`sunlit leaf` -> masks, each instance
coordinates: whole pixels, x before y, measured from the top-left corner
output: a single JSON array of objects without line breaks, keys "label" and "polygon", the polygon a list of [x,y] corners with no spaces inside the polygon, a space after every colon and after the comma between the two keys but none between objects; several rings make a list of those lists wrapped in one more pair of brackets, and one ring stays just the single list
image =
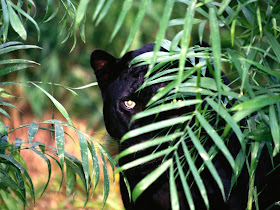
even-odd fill
[{"label": "sunlit leaf", "polygon": [[256,111],[266,106],[267,106],[278,103],[280,102],[280,97],[278,96],[260,96],[248,101],[244,102],[236,105],[231,108],[231,111],[235,111],[250,110]]},{"label": "sunlit leaf", "polygon": [[209,207],[209,202],[206,189],[202,179],[201,178],[196,167],[190,154],[186,144],[185,141],[182,141],[182,147],[184,152],[185,158],[187,162],[191,172],[194,178],[194,180],[197,186],[205,204],[208,209]]},{"label": "sunlit leaf", "polygon": [[172,164],[171,163],[169,177],[170,191],[170,195],[171,205],[172,209],[177,210],[181,209],[180,208],[179,204],[179,200],[177,191],[175,179],[174,168]]},{"label": "sunlit leaf", "polygon": [[186,180],[186,177],[183,171],[183,168],[180,162],[179,157],[177,153],[175,153],[176,161],[177,166],[180,178],[185,194],[187,200],[190,208],[192,210],[196,209],[195,208],[193,200],[189,186]]},{"label": "sunlit leaf", "polygon": [[231,1],[232,0],[223,0],[218,11],[218,15],[222,15],[222,14]]},{"label": "sunlit leaf", "polygon": [[95,20],[98,15],[100,12],[105,2],[105,0],[99,0],[96,7],[94,12],[93,15],[92,20]]},{"label": "sunlit leaf", "polygon": [[213,59],[215,74],[215,78],[217,85],[218,92],[219,96],[219,100],[220,100],[221,94],[220,95],[221,87],[221,44],[220,35],[217,17],[216,16],[215,11],[212,7],[211,9],[210,7],[209,12],[210,30],[211,40],[213,52]]},{"label": "sunlit leaf", "polygon": [[155,153],[151,154],[145,156],[132,161],[126,164],[119,167],[116,171],[117,172],[123,171],[134,167],[140,165],[157,158],[168,154],[176,149],[176,148],[171,147],[166,149],[165,149]]},{"label": "sunlit leaf", "polygon": [[191,116],[182,116],[180,117],[179,117],[172,119],[165,120],[153,123],[154,124],[144,126],[130,131],[123,136],[121,140],[121,142],[122,142],[130,138],[146,133],[156,130],[162,129],[163,128],[168,127],[181,123],[183,123],[191,119],[193,117]]},{"label": "sunlit leaf", "polygon": [[161,176],[171,165],[173,161],[171,160],[173,159],[169,159],[169,160],[164,161],[164,163],[162,164],[152,172],[150,173],[145,177],[137,184],[133,190],[132,195],[133,201],[137,201],[136,200],[151,184],[157,180],[157,178]]},{"label": "sunlit leaf", "polygon": [[117,160],[123,157],[128,155],[154,146],[164,144],[162,143],[168,142],[174,140],[184,134],[181,132],[177,132],[179,133],[174,133],[166,136],[160,137],[144,142],[131,146],[117,155],[116,160]]},{"label": "sunlit leaf", "polygon": [[163,112],[175,109],[180,109],[180,108],[189,106],[202,103],[202,100],[198,100],[194,99],[193,100],[179,101],[175,103],[169,103],[160,105],[144,111],[139,113],[132,117],[131,121],[149,116]]},{"label": "sunlit leaf", "polygon": [[81,0],[78,7],[76,17],[76,25],[79,27],[81,23],[85,16],[87,7],[89,2],[89,0]]}]

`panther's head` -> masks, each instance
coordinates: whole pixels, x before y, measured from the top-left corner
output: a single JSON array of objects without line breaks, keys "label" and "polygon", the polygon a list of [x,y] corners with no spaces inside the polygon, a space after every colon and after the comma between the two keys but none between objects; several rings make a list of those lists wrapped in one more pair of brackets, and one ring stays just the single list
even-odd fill
[{"label": "panther's head", "polygon": [[104,51],[98,50],[93,51],[91,57],[91,65],[94,70],[102,95],[104,107],[103,106],[104,119],[107,131],[114,138],[119,140],[127,132],[131,129],[136,128],[148,123],[153,119],[138,120],[130,122],[132,117],[136,114],[144,110],[148,102],[157,91],[160,88],[166,85],[165,83],[161,83],[149,86],[139,91],[137,91],[144,82],[144,77],[148,69],[148,65],[137,66],[133,65],[129,65],[132,59],[143,53],[153,51],[154,48],[152,44],[147,44],[143,48],[129,52],[119,59],[116,58]]}]

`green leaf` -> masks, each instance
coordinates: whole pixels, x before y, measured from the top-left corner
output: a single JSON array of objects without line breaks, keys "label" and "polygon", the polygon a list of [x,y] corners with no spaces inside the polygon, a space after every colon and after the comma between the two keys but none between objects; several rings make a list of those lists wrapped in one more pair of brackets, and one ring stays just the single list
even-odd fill
[{"label": "green leaf", "polygon": [[82,161],[83,170],[85,175],[86,183],[87,184],[86,186],[88,190],[89,180],[89,168],[88,151],[88,143],[84,135],[79,131],[77,131],[79,139],[80,149]]},{"label": "green leaf", "polygon": [[15,202],[15,200],[11,193],[9,191],[2,189],[0,189],[0,193],[1,201],[3,201],[4,204],[3,204],[7,209],[12,210],[16,209],[20,209],[20,208],[17,202]]},{"label": "green leaf", "polygon": [[30,184],[31,192],[30,191],[31,195],[31,196],[33,200],[35,206],[35,193],[34,188],[31,177],[29,175],[25,168],[18,162],[13,158],[13,157],[1,154],[0,153],[0,158],[4,159],[9,162],[9,163],[17,168],[23,172],[25,176],[28,180]]},{"label": "green leaf", "polygon": [[143,118],[149,116],[163,112],[176,109],[180,109],[180,108],[197,104],[201,104],[202,102],[202,100],[200,100],[192,99],[194,100],[178,101],[175,103],[169,103],[160,105],[146,110],[136,114],[136,115],[132,117],[131,122],[137,119]]},{"label": "green leaf", "polygon": [[[2,169],[0,167],[0,182],[1,186],[2,184],[6,186],[7,187],[17,190],[21,193],[21,190],[18,185],[11,177],[11,176]],[[25,196],[23,195],[22,195],[23,197]]]},{"label": "green leaf", "polygon": [[185,141],[182,141],[182,147],[184,152],[185,158],[187,162],[191,172],[194,178],[194,180],[197,186],[205,204],[208,210],[209,208],[209,202],[206,189],[204,184],[193,161],[193,159],[190,154],[186,144]]},{"label": "green leaf", "polygon": [[118,19],[116,23],[113,31],[110,38],[110,42],[112,41],[119,30],[124,21],[127,14],[127,13],[131,7],[133,0],[125,0],[123,4],[121,11],[120,9],[120,14],[118,15]]},{"label": "green leaf", "polygon": [[96,151],[95,147],[91,139],[90,140],[90,148],[89,146],[92,156],[92,165],[93,163],[92,171],[93,169],[92,175],[92,179],[94,175],[94,189],[96,188],[99,180],[100,174],[99,162]]},{"label": "green leaf", "polygon": [[13,72],[28,68],[34,67],[33,65],[25,64],[18,64],[20,65],[16,65],[7,67],[0,69],[0,76],[2,76],[10,73]]},{"label": "green leaf", "polygon": [[174,1],[172,0],[167,0],[164,8],[163,13],[164,14],[159,24],[159,29],[157,33],[155,47],[154,45],[153,55],[151,61],[151,62],[149,65],[149,69],[147,73],[146,72],[146,77],[149,77],[151,73],[152,69],[155,64],[157,56],[157,54],[159,51],[162,44],[163,39],[165,35],[166,31],[168,27],[168,22],[170,18],[174,3]]},{"label": "green leaf", "polygon": [[181,165],[180,160],[177,152],[175,152],[176,161],[177,167],[179,174],[180,178],[183,188],[185,195],[189,205],[190,210],[195,210],[195,206],[193,200],[188,183],[187,184],[185,173],[184,175],[182,164]]},{"label": "green leaf", "polygon": [[15,167],[12,167],[14,174],[15,179],[20,191],[20,196],[18,196],[18,192],[17,194],[13,189],[14,192],[20,199],[23,203],[24,204],[26,204],[26,193],[25,180],[23,175],[19,169]]},{"label": "green leaf", "polygon": [[44,188],[41,194],[41,196],[43,195],[49,183],[51,175],[51,163],[50,161],[43,153],[32,147],[29,147],[29,149],[36,153],[38,155],[47,163],[48,169],[48,179]]},{"label": "green leaf", "polygon": [[4,135],[1,133],[0,132],[1,137],[0,138],[0,154],[5,154],[5,151],[7,146],[8,140],[8,136]]},{"label": "green leaf", "polygon": [[84,18],[86,14],[86,10],[88,6],[89,0],[81,0],[79,3],[76,15],[76,26],[79,27]]},{"label": "green leaf", "polygon": [[16,110],[20,111],[18,108],[11,104],[4,101],[0,101],[0,105],[5,106],[6,106],[16,109]]},{"label": "green leaf", "polygon": [[247,138],[257,141],[272,141],[272,137],[270,128],[268,127],[266,127],[268,126],[264,124],[258,127],[257,128],[257,129],[250,132],[246,135]]},{"label": "green leaf", "polygon": [[71,167],[67,165],[66,166],[66,175],[67,179],[66,184],[66,195],[69,196],[73,190],[74,187],[76,182],[76,174],[73,172]]},{"label": "green leaf", "polygon": [[[220,105],[213,101],[215,100],[208,98],[206,98],[207,104],[209,104],[218,114],[220,116],[224,119],[225,119],[227,123],[228,123],[235,133],[239,141],[242,146],[243,151],[245,152],[245,149],[246,143],[245,143],[243,134],[240,128],[237,124],[233,119],[229,113]],[[225,136],[226,135],[228,131],[224,130],[223,136]]]},{"label": "green leaf", "polygon": [[43,49],[39,47],[34,45],[23,45],[9,46],[13,44],[21,44],[17,42],[11,42],[10,44],[10,45],[5,45],[2,46],[4,47],[0,47],[0,55],[10,52],[17,50],[24,49]]},{"label": "green leaf", "polygon": [[84,205],[85,207],[88,201],[89,193],[89,191],[88,186],[86,181],[84,172],[83,171],[83,167],[80,161],[73,156],[66,152],[65,153],[65,163],[70,167],[71,167],[73,173],[77,173],[81,180],[84,187],[86,191],[86,199]]},{"label": "green leaf", "polygon": [[55,138],[57,149],[58,156],[59,158],[62,169],[63,171],[64,161],[64,150],[65,142],[64,135],[64,131],[61,125],[57,123],[55,123]]},{"label": "green leaf", "polygon": [[173,164],[171,164],[170,169],[169,178],[170,190],[170,197],[172,210],[179,210],[180,208],[178,194],[176,186],[174,170],[174,168]]},{"label": "green leaf", "polygon": [[19,7],[14,4],[10,1],[9,0],[9,4],[16,10],[24,16],[31,22],[33,23],[33,24],[36,28],[38,36],[38,42],[40,39],[40,29],[36,21],[24,11]]},{"label": "green leaf", "polygon": [[127,133],[122,137],[121,142],[121,143],[126,140],[130,138],[144,134],[152,131],[157,130],[175,125],[181,123],[183,123],[193,118],[191,117],[193,116],[181,116],[176,118],[164,120],[148,125],[132,130]]},{"label": "green leaf", "polygon": [[223,0],[218,11],[218,15],[222,15],[222,14],[231,1],[232,0]]},{"label": "green leaf", "polygon": [[10,20],[9,15],[8,8],[5,0],[1,0],[2,7],[3,17],[3,41],[6,42],[7,38],[8,31],[9,27]]},{"label": "green leaf", "polygon": [[256,12],[258,25],[259,25],[260,38],[262,38],[263,34],[262,23],[262,19],[260,10],[260,6],[258,4]]},{"label": "green leaf", "polygon": [[[173,26],[184,25],[185,23],[185,19],[183,18],[180,18],[176,19],[171,19],[168,23],[169,28],[171,26]],[[199,19],[193,19],[193,25],[196,24],[200,23],[203,21]]]},{"label": "green leaf", "polygon": [[13,28],[23,40],[26,40],[27,36],[26,30],[25,29],[21,21],[18,16],[13,9],[10,4],[12,3],[10,1],[8,5],[8,7],[9,17],[12,28]]},{"label": "green leaf", "polygon": [[251,87],[249,84],[248,79],[247,80],[248,75],[246,71],[241,65],[239,59],[240,56],[235,52],[231,49],[227,48],[227,51],[231,58],[235,67],[236,68],[238,73],[241,78],[241,82],[240,91],[242,95],[244,87],[245,86],[247,90],[252,92]]},{"label": "green leaf", "polygon": [[157,178],[161,176],[171,165],[173,161],[171,160],[173,159],[169,159],[169,160],[164,161],[160,166],[150,173],[145,177],[137,184],[133,190],[132,195],[133,201],[137,201],[136,200],[151,184],[157,180]]},{"label": "green leaf", "polygon": [[[232,174],[231,182],[231,186],[230,191],[231,193],[231,189],[232,190],[234,186],[237,181],[237,179],[241,173],[245,162],[245,158],[246,158],[243,151],[241,150],[240,150],[235,159],[235,163],[236,163],[235,165],[236,167],[234,171],[235,171],[235,174]],[[228,196],[230,196],[229,194]]]},{"label": "green leaf", "polygon": [[38,88],[43,92],[50,98],[53,103],[64,117],[65,117],[69,124],[74,127],[74,126],[65,108],[51,95],[42,88],[34,83],[33,82],[29,82]]},{"label": "green leaf", "polygon": [[273,156],[274,156],[279,153],[280,147],[280,129],[278,121],[279,121],[279,115],[277,118],[277,114],[274,105],[270,105],[269,108],[269,116],[270,124],[271,134],[273,138],[274,146]]},{"label": "green leaf", "polygon": [[110,184],[109,178],[108,171],[105,159],[103,154],[101,152],[101,156],[103,168],[103,177],[104,181],[103,196],[103,208],[105,204],[108,197],[109,192]]},{"label": "green leaf", "polygon": [[188,52],[190,38],[192,30],[193,23],[195,10],[196,6],[196,0],[192,0],[187,10],[187,12],[185,18],[184,30],[182,39],[181,43],[181,47],[179,63],[179,69],[178,74],[177,83],[175,91],[177,92],[179,89],[181,83],[184,79],[183,78],[183,73],[185,65],[187,52]]},{"label": "green leaf", "polygon": [[112,3],[113,3],[114,0],[108,0],[104,6],[102,11],[101,11],[99,16],[97,20],[95,25],[98,26],[99,24],[107,14],[110,8]]},{"label": "green leaf", "polygon": [[33,122],[30,124],[30,126],[28,132],[28,137],[30,145],[31,144],[33,139],[34,139],[34,135],[35,136],[37,132],[39,127],[38,124],[37,124]]},{"label": "green leaf", "polygon": [[4,110],[1,108],[0,109],[0,113],[7,117],[11,122],[11,120],[10,115]]},{"label": "green leaf", "polygon": [[6,126],[4,125],[2,121],[0,121],[0,133],[3,135],[8,136],[8,134]]},{"label": "green leaf", "polygon": [[[174,88],[175,88],[175,87],[177,83],[177,81],[175,80],[164,87],[153,96],[150,100],[146,106],[149,106],[157,101],[161,98],[165,96],[168,93]],[[196,72],[198,68],[202,67],[199,64],[189,70],[187,72],[183,77],[182,81],[183,81],[189,77]]]},{"label": "green leaf", "polygon": [[4,60],[0,61],[0,65],[7,64],[16,64],[14,63],[19,64],[17,63],[24,64],[33,64],[40,65],[40,64],[33,61],[22,59],[7,59],[9,60]]},{"label": "green leaf", "polygon": [[191,128],[188,127],[188,133],[194,145],[198,152],[198,153],[202,159],[204,164],[206,165],[217,184],[220,189],[222,195],[225,202],[225,196],[224,187],[221,179],[218,173],[209,156],[207,152],[202,145],[195,135],[191,129]]},{"label": "green leaf", "polygon": [[171,147],[168,148],[155,153],[147,155],[143,157],[137,159],[126,164],[119,167],[116,171],[117,172],[123,171],[134,167],[145,163],[154,159],[158,158],[162,156],[167,155],[176,149],[177,148]]},{"label": "green leaf", "polygon": [[195,111],[195,114],[197,118],[201,124],[202,126],[208,134],[212,139],[216,145],[221,151],[230,164],[233,170],[235,169],[235,162],[231,154],[221,138],[217,133],[213,127],[205,120],[199,112]]},{"label": "green leaf", "polygon": [[244,111],[248,110],[257,111],[263,108],[264,107],[274,104],[279,103],[280,101],[280,97],[278,96],[267,96],[263,95],[265,96],[260,96],[250,100],[236,105],[231,108],[230,111]]},{"label": "green leaf", "polygon": [[105,0],[99,0],[95,9],[95,11],[93,15],[92,20],[94,21],[100,12],[105,2]]},{"label": "green leaf", "polygon": [[213,60],[215,72],[215,80],[216,80],[219,97],[219,101],[221,97],[221,42],[220,38],[219,27],[215,11],[212,7],[211,9],[210,7],[209,12],[210,30],[211,40],[213,52]]},{"label": "green leaf", "polygon": [[129,155],[148,148],[158,145],[160,145],[166,142],[172,141],[179,137],[183,135],[183,133],[181,132],[177,132],[166,136],[161,137],[140,143],[139,143],[135,145],[131,146],[123,151],[119,154],[117,155],[115,159],[117,160],[124,157],[125,156]]},{"label": "green leaf", "polygon": [[273,37],[273,35],[266,31],[264,31],[265,36],[267,40],[272,48],[275,54],[278,59],[278,62],[280,62],[280,45],[278,41]]},{"label": "green leaf", "polygon": [[43,22],[45,22],[46,20],[46,23],[49,18],[50,18],[53,5],[53,1],[52,0],[48,0],[47,8],[46,9],[46,13],[42,21]]},{"label": "green leaf", "polygon": [[260,70],[277,78],[278,79],[280,79],[280,72],[278,71],[273,70],[266,67],[262,65],[261,65],[258,63],[248,59],[244,59],[246,62],[255,66]]},{"label": "green leaf", "polygon": [[207,22],[207,20],[204,21],[199,24],[198,32],[199,36],[199,38],[200,44],[203,40],[203,37],[205,26]]},{"label": "green leaf", "polygon": [[151,0],[142,0],[140,6],[137,16],[135,20],[132,28],[124,46],[121,53],[121,57],[127,51],[131,44],[141,24],[146,12]]}]

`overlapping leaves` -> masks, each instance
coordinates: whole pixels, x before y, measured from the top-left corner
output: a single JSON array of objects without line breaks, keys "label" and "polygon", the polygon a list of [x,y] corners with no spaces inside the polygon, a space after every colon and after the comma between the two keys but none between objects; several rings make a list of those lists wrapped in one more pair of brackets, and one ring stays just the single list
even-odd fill
[{"label": "overlapping leaves", "polygon": [[[187,164],[206,206],[209,207],[209,203],[203,182],[200,176],[201,171],[207,168],[220,188],[225,199],[224,189],[219,176],[211,161],[218,152],[222,153],[233,169],[232,187],[237,179],[247,157],[251,165],[248,170],[250,177],[250,183],[254,183],[254,176],[259,158],[263,147],[272,148],[271,155],[276,156],[279,152],[279,106],[280,102],[279,89],[279,52],[278,17],[275,13],[276,1],[257,3],[257,1],[242,1],[238,7],[231,7],[230,1],[225,0],[220,3],[210,1],[202,7],[201,3],[193,1],[179,1],[188,5],[190,10],[192,2],[196,4],[195,11],[207,19],[194,20],[190,14],[185,17],[192,24],[200,23],[199,32],[201,40],[207,21],[210,26],[210,39],[212,48],[190,48],[186,45],[182,45],[182,49],[174,48],[179,42],[184,43],[182,39],[183,33],[179,32],[171,42],[161,42],[161,46],[171,52],[157,52],[158,48],[155,48],[155,52],[142,55],[132,61],[133,65],[151,64],[154,68],[150,69],[143,87],[169,81],[168,85],[158,91],[148,104],[147,110],[136,115],[132,120],[156,114],[162,111],[173,110],[194,104],[193,112],[189,112],[172,120],[161,121],[130,131],[123,137],[122,141],[126,141],[138,135],[158,129],[179,128],[174,133],[148,141],[132,147],[119,154],[118,158],[131,154],[139,150],[158,146],[169,141],[171,146],[161,151],[155,150],[153,154],[138,159],[118,169],[124,170],[144,163],[160,156],[165,157],[162,165],[142,180],[135,188],[132,195],[134,200],[165,171],[170,170],[170,187],[171,197],[173,201],[172,208],[177,209],[176,187],[173,183],[175,179],[180,179],[190,208],[195,209],[190,192],[191,188],[186,181],[186,175],[183,170],[183,158]],[[187,68],[183,66],[171,70],[167,69],[162,70],[152,76],[149,76],[164,66],[181,58],[192,60],[192,57],[200,57],[201,62]],[[236,71],[237,75],[233,89],[223,84],[221,71],[223,67],[222,63],[228,63],[232,65],[232,72]],[[233,48],[223,49],[220,45],[220,33],[219,29],[225,27],[230,29]],[[240,144],[240,153],[234,158],[227,148],[226,143],[232,134],[236,136]],[[217,130],[214,125],[209,123],[210,117],[214,112],[218,121],[222,120],[225,124]],[[248,210],[252,208],[254,200],[254,190],[249,190]],[[204,142],[210,140],[214,142],[214,146],[208,151],[203,148]],[[214,69],[211,77],[205,77],[202,68],[207,67],[210,71]],[[196,168],[196,155],[203,159],[204,163],[200,168]],[[185,155],[179,157],[177,151],[179,147],[183,148]],[[190,138],[193,145],[191,151],[186,144]],[[237,27],[243,33],[239,36],[236,31]],[[241,125],[246,119],[248,123],[245,127]],[[194,126],[189,122],[196,120]],[[175,100],[175,104],[166,103]],[[270,17],[263,18],[263,13]],[[201,133],[202,128],[207,132]],[[191,53],[197,51],[196,55]],[[250,185],[250,189],[255,187]]]}]

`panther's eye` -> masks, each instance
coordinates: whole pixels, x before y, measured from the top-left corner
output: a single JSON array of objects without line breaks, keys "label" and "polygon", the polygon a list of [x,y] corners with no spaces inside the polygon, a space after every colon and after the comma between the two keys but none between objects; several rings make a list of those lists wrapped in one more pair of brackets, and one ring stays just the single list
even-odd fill
[{"label": "panther's eye", "polygon": [[124,103],[127,109],[133,109],[136,105],[137,104],[133,101],[129,100],[128,101],[124,101]]}]

